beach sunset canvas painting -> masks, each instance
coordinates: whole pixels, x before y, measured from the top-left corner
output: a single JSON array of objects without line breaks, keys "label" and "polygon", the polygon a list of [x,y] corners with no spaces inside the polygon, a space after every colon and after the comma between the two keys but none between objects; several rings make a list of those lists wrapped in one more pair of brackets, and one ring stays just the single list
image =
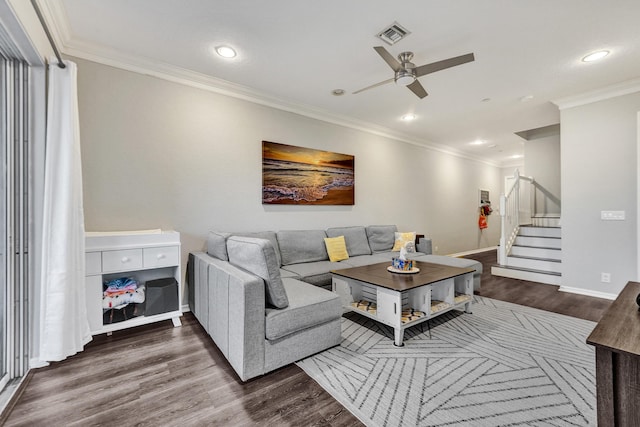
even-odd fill
[{"label": "beach sunset canvas painting", "polygon": [[263,159],[262,201],[265,204],[354,205],[354,156],[270,142],[262,141]]}]

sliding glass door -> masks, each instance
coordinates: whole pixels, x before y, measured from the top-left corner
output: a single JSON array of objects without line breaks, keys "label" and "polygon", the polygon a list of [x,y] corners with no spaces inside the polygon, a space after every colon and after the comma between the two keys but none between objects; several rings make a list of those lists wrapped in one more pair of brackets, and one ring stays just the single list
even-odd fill
[{"label": "sliding glass door", "polygon": [[8,311],[7,306],[9,299],[6,273],[7,269],[6,256],[6,228],[7,224],[6,205],[7,188],[6,175],[6,169],[7,125],[7,101],[6,84],[7,80],[6,71],[6,60],[1,59],[0,74],[0,100],[2,100],[0,107],[2,139],[0,153],[0,315],[2,320],[0,323],[0,344],[2,347],[0,354],[0,391],[4,388],[9,379],[7,362],[9,342],[7,333],[8,325]]},{"label": "sliding glass door", "polygon": [[0,344],[2,348],[0,352],[0,390],[13,379],[22,377],[28,369],[28,281],[29,199],[29,104],[29,67],[22,61],[0,57],[0,245],[0,314],[2,318],[0,324]]}]

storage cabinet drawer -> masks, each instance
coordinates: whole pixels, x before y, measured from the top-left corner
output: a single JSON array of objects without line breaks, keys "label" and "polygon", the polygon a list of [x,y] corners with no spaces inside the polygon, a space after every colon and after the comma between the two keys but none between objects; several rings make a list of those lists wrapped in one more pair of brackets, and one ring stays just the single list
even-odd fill
[{"label": "storage cabinet drawer", "polygon": [[86,275],[94,275],[102,273],[102,261],[101,252],[87,252],[85,255],[85,261]]},{"label": "storage cabinet drawer", "polygon": [[142,249],[131,249],[129,250],[106,251],[102,252],[102,263],[104,272],[128,271],[130,270],[142,268],[143,264],[142,257]]},{"label": "storage cabinet drawer", "polygon": [[178,246],[168,246],[166,247],[144,248],[143,251],[143,264],[145,268],[161,267],[179,265],[180,252]]}]

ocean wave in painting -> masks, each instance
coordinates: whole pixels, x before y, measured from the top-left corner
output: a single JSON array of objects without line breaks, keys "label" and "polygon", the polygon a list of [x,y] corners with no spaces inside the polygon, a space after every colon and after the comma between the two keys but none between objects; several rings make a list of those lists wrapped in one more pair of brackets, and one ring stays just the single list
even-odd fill
[{"label": "ocean wave in painting", "polygon": [[313,202],[323,199],[331,189],[342,188],[352,188],[354,184],[354,176],[353,169],[321,165],[316,165],[287,161],[263,159],[263,203],[276,203],[283,200],[292,200],[298,202]]}]

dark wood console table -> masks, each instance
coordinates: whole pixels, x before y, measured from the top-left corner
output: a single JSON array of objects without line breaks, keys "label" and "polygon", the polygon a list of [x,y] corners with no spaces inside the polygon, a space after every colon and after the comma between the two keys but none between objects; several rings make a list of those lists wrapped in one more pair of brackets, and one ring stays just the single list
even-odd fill
[{"label": "dark wood console table", "polygon": [[640,283],[634,282],[629,282],[604,315],[587,339],[587,343],[595,346],[596,352],[596,380],[597,402],[598,427],[611,426],[623,427],[628,426],[640,426],[640,312],[636,303],[636,297],[640,292]]}]

